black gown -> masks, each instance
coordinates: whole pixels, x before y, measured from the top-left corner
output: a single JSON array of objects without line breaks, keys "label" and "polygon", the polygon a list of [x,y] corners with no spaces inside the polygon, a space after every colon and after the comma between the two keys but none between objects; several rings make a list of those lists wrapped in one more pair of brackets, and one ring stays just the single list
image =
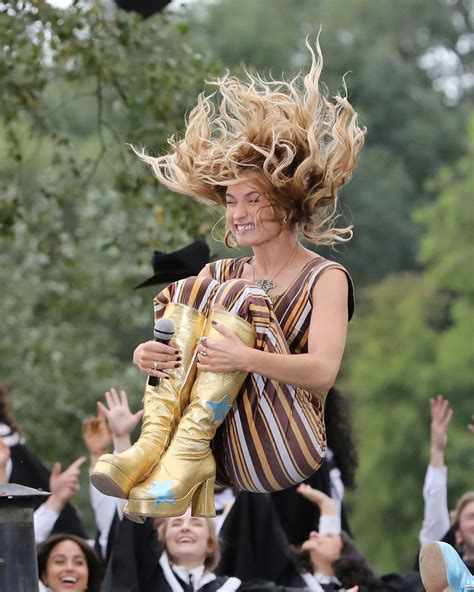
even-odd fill
[{"label": "black gown", "polygon": [[[173,592],[173,589],[158,560],[163,552],[163,544],[158,540],[152,519],[147,519],[144,524],[139,524],[123,519],[116,524],[116,531],[114,535],[114,543],[108,563],[102,589],[102,592]],[[259,580],[254,580],[241,583],[237,589],[241,592],[301,592],[301,589],[279,586],[269,581]],[[228,584],[230,579],[227,575],[216,575],[216,579],[199,588],[199,592],[217,592]],[[183,592],[189,592],[188,584],[184,583],[174,573],[174,580],[178,582]]]}]

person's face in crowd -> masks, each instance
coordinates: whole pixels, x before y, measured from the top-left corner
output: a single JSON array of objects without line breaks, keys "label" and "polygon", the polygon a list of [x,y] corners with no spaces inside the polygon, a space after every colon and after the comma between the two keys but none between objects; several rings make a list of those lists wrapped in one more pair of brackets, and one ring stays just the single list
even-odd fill
[{"label": "person's face in crowd", "polygon": [[465,505],[460,514],[459,521],[459,527],[456,533],[456,542],[462,545],[466,555],[469,555],[470,558],[474,556],[474,500]]},{"label": "person's face in crowd", "polygon": [[313,564],[327,566],[331,564],[340,557],[343,548],[343,544],[341,536],[334,534],[321,534],[314,531],[311,532],[309,538],[302,544],[302,550],[309,552],[310,557]]},{"label": "person's face in crowd", "polygon": [[239,246],[250,247],[262,245],[282,233],[284,214],[279,215],[266,196],[262,195],[256,187],[252,185],[248,181],[227,187],[225,196],[226,206],[226,221]]},{"label": "person's face in crowd", "polygon": [[64,540],[56,545],[51,551],[48,557],[46,565],[46,569],[42,579],[49,589],[53,592],[84,592],[87,588],[89,573],[86,558],[83,552],[77,543],[71,540]]},{"label": "person's face in crowd", "polygon": [[165,547],[173,562],[191,569],[204,564],[206,557],[210,551],[210,533],[208,524],[206,518],[196,517],[192,516],[189,509],[184,515],[168,519],[165,535]]}]

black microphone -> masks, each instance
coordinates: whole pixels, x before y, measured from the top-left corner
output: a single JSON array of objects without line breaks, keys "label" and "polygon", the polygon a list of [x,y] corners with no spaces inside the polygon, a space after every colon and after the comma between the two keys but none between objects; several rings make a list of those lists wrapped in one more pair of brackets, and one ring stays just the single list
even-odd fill
[{"label": "black microphone", "polygon": [[[172,321],[166,318],[160,318],[155,324],[153,332],[155,341],[168,345],[174,334],[174,325]],[[159,384],[159,378],[154,376],[148,376],[148,385],[155,387]]]}]

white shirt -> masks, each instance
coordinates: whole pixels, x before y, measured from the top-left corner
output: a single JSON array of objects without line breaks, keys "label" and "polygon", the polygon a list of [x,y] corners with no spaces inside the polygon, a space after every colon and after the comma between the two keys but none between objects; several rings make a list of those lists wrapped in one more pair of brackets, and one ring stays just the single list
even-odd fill
[{"label": "white shirt", "polygon": [[447,497],[447,466],[435,467],[428,465],[423,488],[424,508],[424,517],[422,526],[419,535],[420,546],[423,546],[432,541],[441,540],[450,528],[450,522]]},{"label": "white shirt", "polygon": [[123,500],[105,495],[99,491],[89,481],[89,494],[90,502],[94,512],[96,526],[99,532],[99,544],[102,557],[106,558],[107,547],[109,535],[115,512],[118,511],[121,520],[123,516],[123,508],[125,507],[127,500]]},{"label": "white shirt", "polygon": [[[194,591],[196,592],[208,583],[216,579],[215,574],[205,571],[204,565],[199,566],[189,571],[182,566],[172,564],[165,550],[160,557],[159,562],[167,581],[173,592],[182,592],[182,587],[176,577],[176,574],[183,582],[192,583]],[[238,578],[231,577],[219,588],[217,592],[234,592],[239,589],[241,582]]]},{"label": "white shirt", "polygon": [[300,575],[304,581],[307,588],[314,592],[325,592],[321,584],[335,583],[341,585],[340,581],[334,576],[329,576],[316,573],[312,574],[308,572],[301,572]]}]

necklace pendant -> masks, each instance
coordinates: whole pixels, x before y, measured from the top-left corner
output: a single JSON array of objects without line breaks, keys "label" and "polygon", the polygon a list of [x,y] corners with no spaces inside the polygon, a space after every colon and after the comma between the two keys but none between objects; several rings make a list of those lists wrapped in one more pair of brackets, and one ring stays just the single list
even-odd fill
[{"label": "necklace pendant", "polygon": [[265,279],[261,280],[257,280],[255,283],[266,293],[267,293],[272,289],[276,287],[276,285],[273,281]]}]

